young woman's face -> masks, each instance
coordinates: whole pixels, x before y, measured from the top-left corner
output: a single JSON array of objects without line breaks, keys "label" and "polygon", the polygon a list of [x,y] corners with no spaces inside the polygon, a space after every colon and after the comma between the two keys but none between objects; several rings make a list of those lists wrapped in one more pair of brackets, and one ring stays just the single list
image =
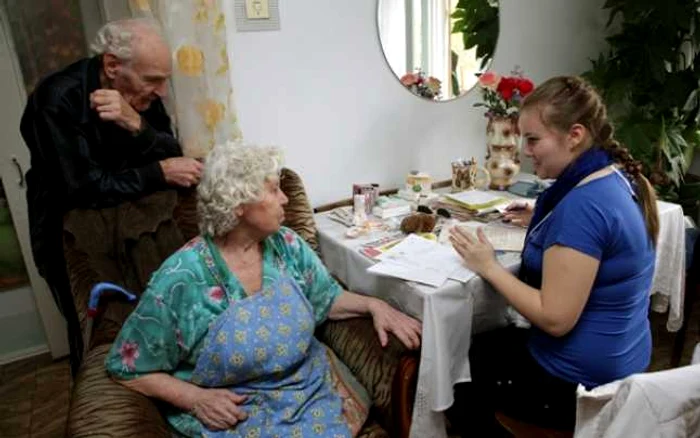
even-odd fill
[{"label": "young woman's face", "polygon": [[542,179],[556,179],[567,166],[574,160],[576,156],[573,140],[570,132],[564,132],[545,126],[541,116],[541,110],[535,106],[521,111],[519,118],[519,127],[523,140],[523,153],[532,159],[535,174]]}]

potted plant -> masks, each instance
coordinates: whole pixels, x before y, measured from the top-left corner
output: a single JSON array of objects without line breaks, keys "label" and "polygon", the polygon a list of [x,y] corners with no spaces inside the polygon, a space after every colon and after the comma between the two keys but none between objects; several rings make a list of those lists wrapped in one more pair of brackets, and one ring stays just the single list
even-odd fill
[{"label": "potted plant", "polygon": [[617,29],[608,39],[609,51],[592,61],[592,68],[583,75],[601,92],[616,130],[616,136],[644,166],[644,170],[661,198],[681,203],[688,214],[697,215],[697,204],[700,197],[700,183],[690,181],[686,175],[695,151],[700,145],[700,27],[700,14],[696,0],[607,0],[604,6],[609,12],[608,27]]}]

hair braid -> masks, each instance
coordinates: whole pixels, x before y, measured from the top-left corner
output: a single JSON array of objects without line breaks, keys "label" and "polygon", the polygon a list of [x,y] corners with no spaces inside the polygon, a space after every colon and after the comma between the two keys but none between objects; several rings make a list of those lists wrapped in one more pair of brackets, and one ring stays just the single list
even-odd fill
[{"label": "hair braid", "polygon": [[642,209],[650,238],[655,244],[658,235],[659,223],[655,190],[642,172],[643,168],[642,163],[634,159],[629,150],[614,139],[614,130],[607,118],[607,111],[602,99],[595,89],[582,78],[573,76],[559,76],[546,81],[525,98],[521,106],[521,111],[530,108],[538,108],[542,121],[546,126],[566,132],[576,123],[585,127],[591,135],[594,144],[608,152],[614,161],[627,175],[633,186]]}]

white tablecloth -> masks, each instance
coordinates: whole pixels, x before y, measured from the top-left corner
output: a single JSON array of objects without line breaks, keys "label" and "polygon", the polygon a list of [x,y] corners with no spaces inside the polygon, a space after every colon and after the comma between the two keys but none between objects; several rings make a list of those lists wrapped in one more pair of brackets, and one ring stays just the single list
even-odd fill
[{"label": "white tablecloth", "polygon": [[[330,272],[346,284],[350,290],[382,298],[404,312],[423,320],[422,345],[416,398],[413,413],[411,436],[425,438],[446,437],[443,411],[453,404],[453,384],[471,380],[468,354],[472,335],[507,324],[513,317],[504,299],[478,276],[464,284],[449,279],[440,289],[396,279],[369,274],[365,271],[374,262],[357,251],[362,244],[380,238],[381,234],[355,239],[345,239],[345,226],[329,219],[327,213],[316,215],[320,246],[323,259]],[[661,227],[653,289],[654,295],[654,310],[661,311],[669,310],[668,330],[677,330],[682,322],[682,284],[684,265],[684,230],[682,209],[678,205],[659,202]],[[507,253],[499,259],[514,272],[520,263],[519,254]]]}]

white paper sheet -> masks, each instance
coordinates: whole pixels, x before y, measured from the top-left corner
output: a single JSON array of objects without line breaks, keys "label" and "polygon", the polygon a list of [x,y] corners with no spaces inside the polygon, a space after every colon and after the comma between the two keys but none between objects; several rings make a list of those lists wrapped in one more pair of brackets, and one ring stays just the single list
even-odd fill
[{"label": "white paper sheet", "polygon": [[472,278],[475,274],[464,266],[460,257],[452,248],[441,245],[434,241],[410,234],[408,237],[385,253],[379,256],[380,262],[369,268],[367,272],[395,277],[430,285],[434,287],[439,287],[449,278],[464,282]]},{"label": "white paper sheet", "polygon": [[474,206],[481,206],[485,204],[503,202],[507,201],[505,198],[498,196],[486,191],[476,190],[469,190],[452,194],[444,195],[448,198],[464,204]]},{"label": "white paper sheet", "polygon": [[506,251],[520,252],[523,250],[526,234],[526,229],[522,227],[492,224],[482,227],[483,232],[494,248],[495,250]]},{"label": "white paper sheet", "polygon": [[462,223],[454,222],[445,226],[444,225],[438,240],[444,244],[449,244],[449,239],[450,229],[454,226],[458,226],[467,231],[476,237],[476,232],[478,228],[482,228],[486,237],[497,251],[521,252],[523,248],[526,234],[526,229],[522,227],[498,223],[493,223],[486,225],[476,222],[466,222]]}]

